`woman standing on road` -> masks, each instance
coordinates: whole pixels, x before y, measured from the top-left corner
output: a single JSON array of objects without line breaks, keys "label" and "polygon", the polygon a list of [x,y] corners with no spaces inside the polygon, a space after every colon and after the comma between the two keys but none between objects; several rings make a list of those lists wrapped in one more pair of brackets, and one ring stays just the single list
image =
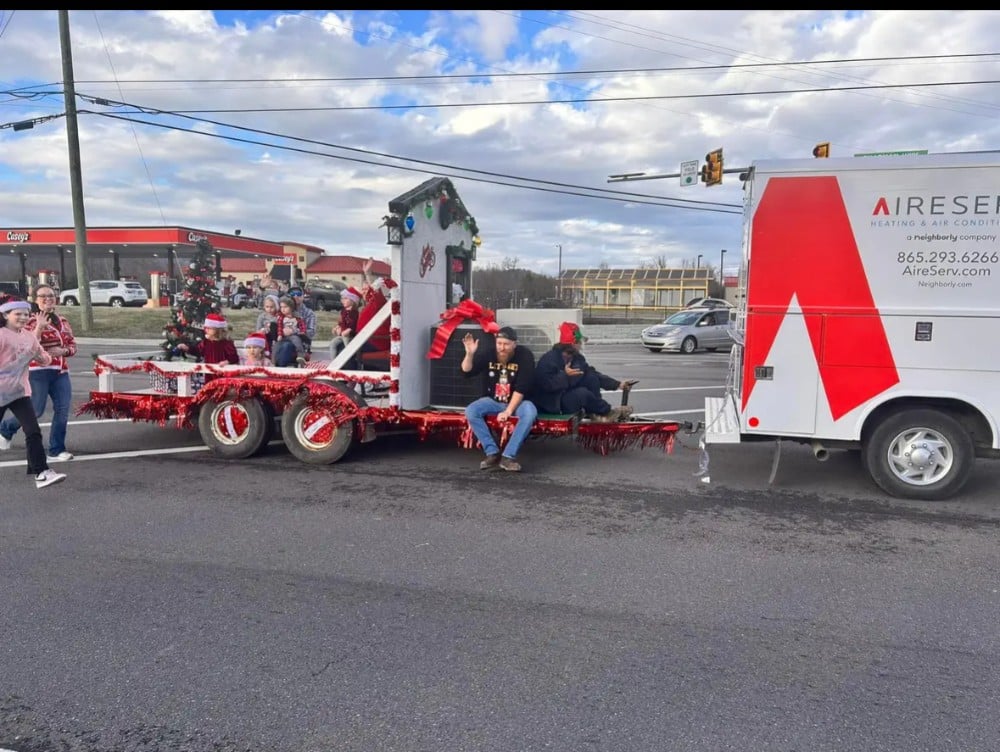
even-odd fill
[{"label": "woman standing on road", "polygon": [[[73,332],[68,320],[56,312],[56,297],[54,289],[46,284],[35,289],[36,306],[43,317],[39,336],[42,346],[51,357],[51,362],[46,365],[33,360],[29,368],[29,379],[32,401],[37,419],[45,413],[46,403],[51,399],[53,416],[49,433],[48,450],[48,461],[67,461],[73,459],[73,455],[66,449],[66,436],[72,397],[72,388],[68,363],[68,359],[76,354],[77,348]],[[9,416],[0,422],[0,450],[9,449],[11,440],[21,426],[16,416]],[[30,332],[34,327],[34,320],[30,320],[25,328]]]},{"label": "woman standing on road", "polygon": [[[29,365],[33,360],[46,366],[52,362],[52,357],[43,347],[39,338],[45,323],[44,314],[40,313],[30,316],[31,305],[25,301],[12,300],[0,305],[0,411],[0,420],[9,408],[25,431],[27,462],[27,472],[35,476],[36,488],[41,488],[61,482],[67,477],[48,468],[40,429],[31,399],[31,388],[28,376]],[[25,330],[29,320],[34,322],[34,331]]]}]

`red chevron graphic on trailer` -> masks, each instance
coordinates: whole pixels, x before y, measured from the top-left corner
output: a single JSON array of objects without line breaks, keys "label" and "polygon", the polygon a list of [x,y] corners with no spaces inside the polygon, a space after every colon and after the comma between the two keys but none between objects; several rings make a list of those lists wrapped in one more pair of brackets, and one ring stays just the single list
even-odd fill
[{"label": "red chevron graphic on trailer", "polygon": [[831,176],[804,177],[770,178],[753,218],[751,230],[745,350],[742,406],[744,410],[756,384],[754,366],[764,364],[794,294],[798,299],[832,416],[836,419],[900,381],[882,320],[874,302],[837,179]]}]

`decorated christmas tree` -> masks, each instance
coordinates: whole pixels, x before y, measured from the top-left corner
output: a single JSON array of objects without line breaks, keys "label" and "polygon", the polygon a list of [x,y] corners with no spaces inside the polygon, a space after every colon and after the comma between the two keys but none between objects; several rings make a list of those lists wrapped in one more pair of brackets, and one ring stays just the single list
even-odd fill
[{"label": "decorated christmas tree", "polygon": [[164,353],[164,359],[169,360],[178,355],[184,356],[183,352],[177,350],[178,345],[185,343],[190,347],[202,340],[204,336],[203,323],[207,314],[221,311],[221,298],[216,285],[216,270],[214,250],[207,240],[200,240],[197,244],[196,254],[184,271],[185,285],[171,309],[171,322],[163,329],[164,340],[160,346]]}]

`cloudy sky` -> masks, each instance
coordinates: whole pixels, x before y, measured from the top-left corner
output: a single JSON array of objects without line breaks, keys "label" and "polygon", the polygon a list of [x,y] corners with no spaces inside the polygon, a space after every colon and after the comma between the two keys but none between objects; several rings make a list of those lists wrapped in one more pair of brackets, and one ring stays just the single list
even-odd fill
[{"label": "cloudy sky", "polygon": [[[811,156],[814,144],[829,140],[833,157],[888,150],[969,151],[999,149],[1000,11],[618,11],[225,11],[71,11],[69,17],[87,223],[91,226],[184,226],[315,245],[335,254],[387,257],[382,219],[389,201],[434,175],[450,177],[481,230],[480,265],[516,259],[519,266],[555,275],[561,246],[563,268],[643,265],[719,264],[720,250],[740,247],[742,194],[738,174],[727,174],[721,186],[680,185],[680,166],[722,146],[727,171],[763,159]],[[58,12],[0,10],[0,227],[73,226]],[[641,173],[674,177],[609,183],[610,174]],[[13,130],[13,122],[35,121],[34,128]],[[735,271],[736,253],[729,253],[727,271]]]}]

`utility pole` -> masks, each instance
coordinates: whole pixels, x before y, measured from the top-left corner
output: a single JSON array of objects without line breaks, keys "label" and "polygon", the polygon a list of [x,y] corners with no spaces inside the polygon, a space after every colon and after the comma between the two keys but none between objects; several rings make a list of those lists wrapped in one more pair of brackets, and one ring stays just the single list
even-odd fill
[{"label": "utility pole", "polygon": [[72,204],[74,218],[77,280],[81,309],[81,328],[84,333],[92,333],[94,326],[87,268],[87,236],[83,197],[82,178],[73,68],[68,14],[68,10],[58,10],[66,116]]},{"label": "utility pole", "polygon": [[559,252],[558,259],[557,291],[558,292],[557,296],[561,302],[562,299],[562,282],[561,278],[562,270],[562,244],[556,244]]},{"label": "utility pole", "polygon": [[720,297],[725,299],[724,267],[724,259],[727,249],[721,249],[720,258],[719,278],[720,290]]}]

